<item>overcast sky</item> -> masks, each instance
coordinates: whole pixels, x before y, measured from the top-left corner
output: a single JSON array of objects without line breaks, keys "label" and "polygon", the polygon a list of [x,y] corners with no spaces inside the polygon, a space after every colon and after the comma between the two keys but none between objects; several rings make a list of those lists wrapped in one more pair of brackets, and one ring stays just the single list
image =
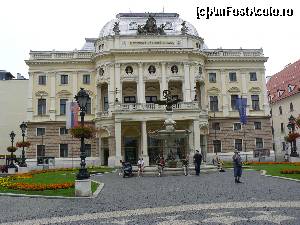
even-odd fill
[{"label": "overcast sky", "polygon": [[[69,50],[80,49],[83,45],[86,37],[98,37],[100,30],[106,22],[112,19],[120,12],[163,12],[174,12],[179,13],[181,18],[192,23],[209,48],[263,48],[265,56],[270,57],[266,65],[266,75],[271,75],[283,69],[285,65],[292,63],[300,59],[300,1],[294,0],[206,0],[81,0],[2,0],[0,4],[0,68],[9,71],[15,75],[18,72],[27,77],[28,68],[23,60],[28,59],[30,50]],[[197,19],[196,8],[215,7],[219,8],[230,7],[237,8],[254,7],[259,8],[276,8],[280,9],[289,8],[293,9],[293,16],[279,17],[236,17],[232,16],[226,17],[213,17],[208,20],[204,19]]]}]

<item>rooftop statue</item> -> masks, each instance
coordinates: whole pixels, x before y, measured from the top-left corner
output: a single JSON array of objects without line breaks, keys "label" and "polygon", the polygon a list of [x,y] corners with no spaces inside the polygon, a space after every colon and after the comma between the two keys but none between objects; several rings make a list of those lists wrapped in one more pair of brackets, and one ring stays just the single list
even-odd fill
[{"label": "rooftop statue", "polygon": [[149,18],[147,20],[145,25],[138,25],[137,32],[137,34],[158,34],[162,35],[165,34],[164,29],[165,25],[163,24],[161,24],[158,28],[157,26],[155,18],[153,16],[149,15]]},{"label": "rooftop statue", "polygon": [[181,32],[181,34],[184,34],[182,35],[187,34],[188,29],[189,30],[187,26],[186,25],[186,21],[183,21],[181,25],[182,25]]},{"label": "rooftop statue", "polygon": [[168,90],[164,90],[163,92],[163,96],[165,100],[159,100],[154,103],[161,105],[165,105],[166,107],[166,111],[172,111],[172,106],[183,100],[179,99],[172,99],[171,92]]},{"label": "rooftop statue", "polygon": [[117,35],[121,34],[120,33],[119,24],[119,22],[115,22],[113,28],[114,33]]}]

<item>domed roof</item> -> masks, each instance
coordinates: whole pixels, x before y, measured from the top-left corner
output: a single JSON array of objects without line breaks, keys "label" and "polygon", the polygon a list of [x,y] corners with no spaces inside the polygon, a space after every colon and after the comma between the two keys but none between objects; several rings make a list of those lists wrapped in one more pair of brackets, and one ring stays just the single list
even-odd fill
[{"label": "domed roof", "polygon": [[[112,21],[107,22],[100,32],[99,36],[100,38],[111,35],[115,35],[115,32],[113,30],[116,22],[119,23],[119,31],[120,29],[119,35],[137,35],[138,30],[138,26],[144,26],[149,18],[152,17],[155,19],[156,25],[157,27],[164,26],[164,33],[167,35],[180,35],[181,33],[182,24],[184,21],[180,17],[179,19],[179,14],[175,13],[121,13],[116,16],[116,19],[110,20]],[[198,33],[195,27],[191,24],[185,21],[185,24],[187,28],[186,33],[191,35],[198,36]]]}]

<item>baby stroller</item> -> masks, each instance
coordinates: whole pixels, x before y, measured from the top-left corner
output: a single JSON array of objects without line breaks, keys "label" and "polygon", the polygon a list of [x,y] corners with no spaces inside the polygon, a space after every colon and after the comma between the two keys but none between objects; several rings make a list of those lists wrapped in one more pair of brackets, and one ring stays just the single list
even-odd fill
[{"label": "baby stroller", "polygon": [[127,177],[125,176],[131,177],[129,176],[133,176],[132,166],[131,163],[127,162],[126,162],[124,163],[123,164],[123,178]]}]

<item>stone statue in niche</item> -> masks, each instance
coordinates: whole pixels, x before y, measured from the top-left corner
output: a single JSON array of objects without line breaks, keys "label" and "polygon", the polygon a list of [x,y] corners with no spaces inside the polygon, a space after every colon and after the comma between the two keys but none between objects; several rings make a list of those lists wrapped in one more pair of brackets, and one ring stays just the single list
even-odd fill
[{"label": "stone statue in niche", "polygon": [[115,35],[119,35],[120,34],[119,23],[120,22],[115,22],[113,28],[113,32],[114,30]]},{"label": "stone statue in niche", "polygon": [[148,70],[150,74],[154,74],[156,71],[156,70],[155,66],[151,65],[150,65],[148,69]]},{"label": "stone statue in niche", "polygon": [[183,21],[181,25],[182,25],[181,32],[181,34],[185,35],[185,33],[186,35],[188,30],[189,30],[187,26],[186,25],[186,21]]}]

